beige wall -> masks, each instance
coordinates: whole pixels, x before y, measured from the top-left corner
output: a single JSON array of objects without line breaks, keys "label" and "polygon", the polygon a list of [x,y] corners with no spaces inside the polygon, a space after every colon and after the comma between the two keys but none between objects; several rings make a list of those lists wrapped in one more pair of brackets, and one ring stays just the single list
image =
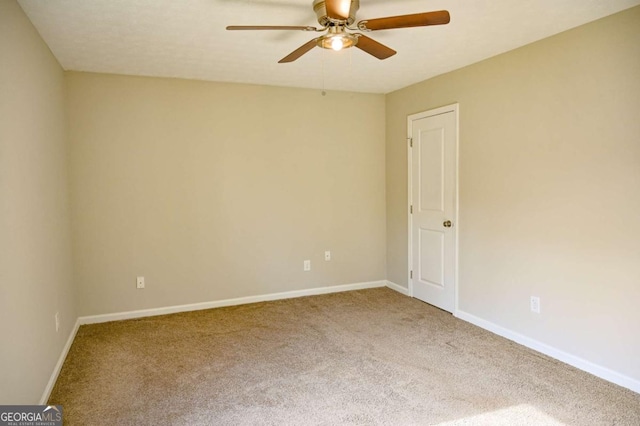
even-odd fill
[{"label": "beige wall", "polygon": [[[459,305],[461,310],[638,380],[640,376],[640,310],[637,305],[640,298],[640,46],[640,6],[485,61],[387,95],[387,240],[388,280],[407,286],[407,186],[406,115],[457,102],[460,106],[460,200]],[[541,296],[541,315],[529,313],[529,296]]]},{"label": "beige wall", "polygon": [[[93,315],[385,279],[385,235],[384,96],[333,92],[321,97],[320,91],[245,85],[79,73],[67,73],[71,142],[72,212],[80,315]],[[146,290],[135,289],[136,275],[146,276]],[[312,259],[312,272],[303,272],[303,260]],[[324,250],[332,250],[333,260],[324,262]]]},{"label": "beige wall", "polygon": [[[0,337],[0,404],[29,404],[38,403],[76,318],[73,300],[70,231],[67,193],[66,120],[64,109],[64,73],[16,2],[2,0],[0,4]],[[54,316],[56,312],[60,312],[61,328],[56,334]]]}]

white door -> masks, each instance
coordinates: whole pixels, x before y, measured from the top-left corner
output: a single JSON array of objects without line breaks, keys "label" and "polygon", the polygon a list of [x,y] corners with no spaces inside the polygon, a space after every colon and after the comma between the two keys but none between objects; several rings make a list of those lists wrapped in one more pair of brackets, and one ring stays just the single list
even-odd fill
[{"label": "white door", "polygon": [[457,104],[456,105],[409,116],[408,127],[410,146],[409,152],[410,170],[410,231],[410,288],[412,296],[450,312],[454,312],[456,297],[456,277],[457,181]]}]

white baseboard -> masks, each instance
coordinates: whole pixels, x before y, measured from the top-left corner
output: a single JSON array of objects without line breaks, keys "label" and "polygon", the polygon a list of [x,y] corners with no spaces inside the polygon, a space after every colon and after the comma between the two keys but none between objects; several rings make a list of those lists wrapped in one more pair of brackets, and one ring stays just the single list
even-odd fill
[{"label": "white baseboard", "polygon": [[67,355],[74,340],[80,324],[79,319],[77,319],[70,333],[56,364],[41,398],[39,404],[42,405],[46,405],[63,365]]},{"label": "white baseboard", "polygon": [[455,314],[456,317],[529,348],[539,352],[603,379],[629,389],[640,394],[640,381],[624,375],[610,369],[606,368],[533,339],[463,311],[458,310]]},{"label": "white baseboard", "polygon": [[269,301],[340,292],[381,287],[387,286],[387,281],[382,280],[378,281],[323,287],[260,295],[198,303],[124,312],[90,316],[83,316],[78,318],[80,325],[99,323],[122,320],[169,314],[183,312],[232,306]]},{"label": "white baseboard", "polygon": [[395,283],[387,280],[386,282],[386,286],[393,290],[394,290],[406,296],[409,296],[409,292],[408,288],[406,288]]}]

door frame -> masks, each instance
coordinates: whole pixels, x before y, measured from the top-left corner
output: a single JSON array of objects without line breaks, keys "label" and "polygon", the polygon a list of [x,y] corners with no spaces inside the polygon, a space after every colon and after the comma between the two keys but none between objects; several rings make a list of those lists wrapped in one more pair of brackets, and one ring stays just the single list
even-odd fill
[{"label": "door frame", "polygon": [[453,315],[456,316],[458,311],[458,301],[459,297],[458,286],[459,264],[458,265],[459,253],[459,231],[460,227],[459,216],[459,144],[460,137],[459,132],[459,103],[455,103],[449,105],[413,114],[407,116],[407,140],[408,188],[407,208],[408,228],[408,267],[407,271],[409,296],[414,298],[413,283],[413,279],[410,273],[413,269],[413,243],[412,239],[413,221],[413,216],[410,209],[412,204],[412,161],[413,149],[409,146],[412,136],[412,121],[452,112],[455,114],[456,130],[455,147],[456,151],[455,160],[455,205],[453,222],[455,227],[454,246],[454,275],[453,279],[454,285],[454,310]]}]

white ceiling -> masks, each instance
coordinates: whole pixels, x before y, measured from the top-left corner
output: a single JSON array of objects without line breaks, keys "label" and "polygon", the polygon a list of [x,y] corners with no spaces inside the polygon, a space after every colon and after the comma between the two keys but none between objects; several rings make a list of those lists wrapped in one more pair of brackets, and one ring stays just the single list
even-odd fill
[{"label": "white ceiling", "polygon": [[504,52],[639,4],[639,0],[361,0],[357,20],[446,9],[452,14],[450,25],[373,32],[367,35],[397,50],[398,54],[382,62],[355,48],[337,52],[315,48],[294,63],[278,65],[277,61],[314,37],[317,33],[286,31],[225,31],[227,25],[317,25],[310,0],[19,0],[20,4],[65,70],[69,70],[166,77],[379,93],[386,93]]}]

